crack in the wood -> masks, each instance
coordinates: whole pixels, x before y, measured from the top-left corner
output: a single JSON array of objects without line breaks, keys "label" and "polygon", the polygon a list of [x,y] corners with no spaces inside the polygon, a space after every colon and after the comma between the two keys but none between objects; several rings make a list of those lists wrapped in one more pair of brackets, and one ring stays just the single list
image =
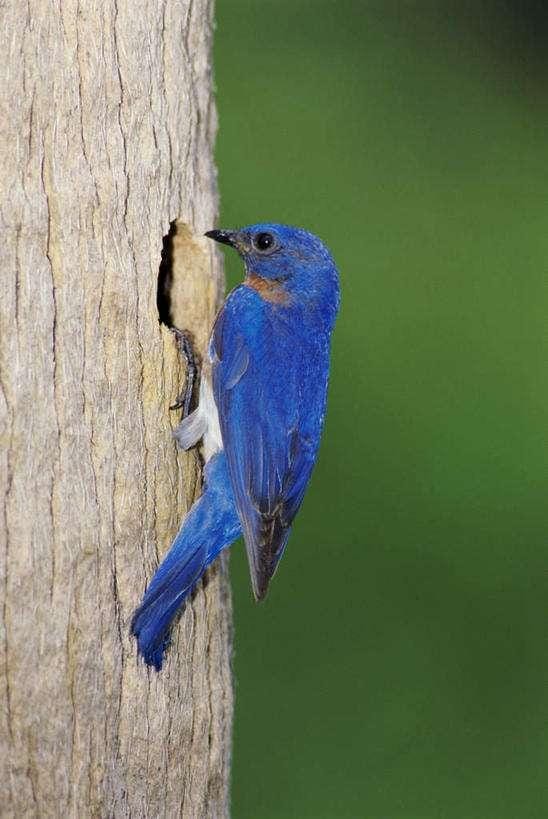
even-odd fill
[{"label": "crack in the wood", "polygon": [[[78,93],[79,123],[82,152],[85,160],[88,167],[89,175],[93,185],[95,203],[99,199],[98,195],[97,184],[93,173],[90,159],[88,155],[84,130],[83,115],[84,102],[83,87],[83,75],[82,66],[79,21],[81,17],[81,8],[80,1],[78,0],[76,10],[76,20],[75,24],[76,38],[76,55],[78,67]],[[61,13],[61,17],[64,27],[64,19]]]},{"label": "crack in the wood", "polygon": [[20,277],[21,264],[20,253],[20,242],[22,230],[22,225],[19,223],[16,228],[15,247],[15,258],[16,262],[15,279],[15,322],[18,327],[19,323],[19,312],[20,290],[20,284],[21,286]]},{"label": "crack in the wood", "polygon": [[78,66],[78,87],[79,109],[79,122],[81,142],[83,155],[89,168],[90,164],[87,154],[83,123],[83,96],[82,89],[83,85],[82,74],[82,68],[80,50],[81,50],[80,41],[78,21],[80,16],[80,2],[78,2],[76,9],[76,23],[75,27],[76,31],[76,54]]},{"label": "crack in the wood", "polygon": [[[120,648],[120,668],[118,678],[118,693],[116,707],[116,713],[115,724],[119,729],[121,718],[122,708],[123,680],[125,668],[124,648],[122,630],[119,593],[116,562],[117,560],[116,535],[113,539],[113,592],[115,605],[116,619],[116,626]],[[117,729],[115,743],[117,760],[119,764],[123,764],[121,745],[121,738]]]},{"label": "crack in the wood", "polygon": [[[164,3],[162,11],[161,51],[162,71],[162,88],[164,104],[169,112],[169,107],[167,103],[168,97],[166,82],[166,73],[167,69],[166,62],[166,48],[165,44],[166,36],[166,3]],[[168,152],[168,168],[169,178],[167,188],[169,192],[173,191],[173,163],[172,159],[173,153],[173,149],[170,129],[167,126]],[[171,207],[170,195],[168,193],[168,207]]]},{"label": "crack in the wood", "polygon": [[117,0],[114,0],[114,17],[113,28],[114,50],[114,60],[120,88],[120,99],[118,103],[117,115],[119,128],[122,141],[123,159],[123,176],[125,180],[125,188],[123,206],[123,213],[122,217],[127,230],[128,203],[130,192],[130,184],[128,170],[128,158],[126,138],[122,122],[122,114],[121,114],[125,96],[123,80],[120,65],[120,53],[118,39],[118,27],[119,9]]},{"label": "crack in the wood", "polygon": [[27,143],[28,147],[27,172],[28,174],[32,155],[32,138],[34,122],[34,112],[35,94],[35,90],[33,89],[30,102],[29,115],[29,124],[28,139]]},{"label": "crack in the wood", "polygon": [[[187,799],[188,792],[191,790],[192,780],[191,774],[192,770],[192,758],[196,741],[196,707],[192,682],[191,682],[188,689],[190,704],[191,721],[190,738],[190,751],[185,780],[185,787],[183,793],[182,805],[181,810],[184,811],[184,805]],[[191,616],[189,641],[192,645],[192,669],[196,668],[196,653],[197,649],[196,642],[196,623],[195,600],[190,600],[187,606]],[[192,796],[190,793],[189,800],[192,804]],[[198,583],[198,588],[202,584]]]},{"label": "crack in the wood", "polygon": [[2,619],[4,627],[5,640],[5,665],[4,669],[5,673],[6,689],[6,712],[8,731],[11,741],[13,741],[12,697],[10,678],[10,669],[8,660],[10,651],[10,647],[8,637],[8,614],[9,562],[10,558],[9,547],[10,538],[6,512],[7,504],[7,499],[9,495],[9,489],[5,495],[4,512],[6,519],[6,541],[5,556],[6,560],[5,587],[5,592],[3,606]]},{"label": "crack in the wood", "polygon": [[213,693],[212,668],[211,648],[212,634],[211,624],[209,614],[209,607],[206,603],[206,626],[208,638],[205,652],[208,674],[208,705],[209,719],[207,728],[208,738],[208,804],[211,798],[212,778],[217,778],[217,771],[213,771],[212,740],[212,732],[214,725],[214,713],[212,697]]},{"label": "crack in the wood", "polygon": [[55,477],[60,457],[60,431],[57,408],[58,378],[58,362],[56,353],[58,310],[55,281],[55,267],[52,252],[52,215],[51,192],[49,182],[49,174],[46,168],[45,144],[43,144],[40,168],[42,184],[46,200],[47,218],[47,224],[45,248],[45,254],[50,266],[51,276],[52,316],[51,341],[51,347],[53,370],[53,391],[54,395],[53,412],[57,435],[57,453],[52,472],[52,480],[49,495],[49,507],[53,534],[51,556],[52,564],[50,590],[50,601],[53,597],[56,565],[55,533],[56,529],[54,502]]},{"label": "crack in the wood", "polygon": [[[193,0],[189,0],[185,24],[183,30],[183,43],[185,52],[190,63],[190,50],[189,42],[191,33],[193,12]],[[195,77],[192,73],[192,79],[191,86],[194,86],[195,82]],[[191,70],[194,68],[191,64]]]},{"label": "crack in the wood", "polygon": [[30,784],[30,789],[34,805],[37,810],[39,808],[39,804],[37,798],[35,782],[34,783],[35,775],[35,766],[31,762],[33,755],[32,750],[30,746],[30,740],[27,744],[27,750],[29,763],[27,766],[26,773],[28,780]]},{"label": "crack in the wood", "polygon": [[[75,683],[71,631],[72,607],[69,611],[66,638],[67,670],[68,674],[68,694],[71,707],[71,716],[70,759],[71,777],[71,781],[75,780],[76,759],[74,754],[76,742],[76,703],[74,693],[74,689]],[[67,814],[70,803],[70,788],[67,794]]]},{"label": "crack in the wood", "polygon": [[[5,542],[5,559],[4,594],[2,608],[2,617],[4,641],[4,659],[5,701],[5,714],[10,745],[14,746],[14,718],[12,705],[13,701],[9,658],[10,654],[10,645],[8,624],[9,590],[10,544],[11,540],[8,516],[8,505],[14,478],[14,471],[12,461],[12,454],[14,450],[14,432],[13,413],[11,413],[9,428],[9,440],[6,455],[6,484],[2,507],[6,537]],[[0,368],[0,386],[5,406],[9,407],[7,395],[8,391],[2,379],[2,372]],[[9,804],[13,804],[13,789],[10,775],[7,785],[9,792]]]}]

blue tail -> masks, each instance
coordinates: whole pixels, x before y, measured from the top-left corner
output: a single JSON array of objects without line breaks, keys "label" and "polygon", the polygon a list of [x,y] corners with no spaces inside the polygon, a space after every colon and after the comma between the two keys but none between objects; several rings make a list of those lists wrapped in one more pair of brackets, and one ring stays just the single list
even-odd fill
[{"label": "blue tail", "polygon": [[142,602],[132,617],[131,632],[137,639],[139,652],[147,665],[154,667],[157,671],[161,670],[165,651],[169,643],[169,630],[174,617],[209,564],[217,557],[221,550],[236,540],[241,535],[241,527],[234,503],[224,452],[220,452],[207,463],[205,469],[203,494],[193,506],[177,534],[169,551],[157,570],[147,589]]}]

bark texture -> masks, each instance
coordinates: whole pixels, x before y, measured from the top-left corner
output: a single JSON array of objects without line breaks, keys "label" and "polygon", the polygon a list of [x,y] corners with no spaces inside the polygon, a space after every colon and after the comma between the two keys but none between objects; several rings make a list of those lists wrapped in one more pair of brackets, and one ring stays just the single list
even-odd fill
[{"label": "bark texture", "polygon": [[128,629],[130,617],[189,504],[200,491],[199,455],[178,453],[170,433],[178,418],[168,411],[185,377],[171,334],[159,325],[156,298],[162,239],[174,218],[180,221],[173,245],[175,284],[172,307],[178,325],[192,330],[202,351],[223,288],[220,262],[201,234],[216,223],[216,184],[211,152],[215,126],[210,65],[212,10],[210,0],[92,0],[84,3],[77,0],[11,0],[2,8],[0,59],[6,63],[2,84],[0,250],[2,260],[0,320],[0,687],[0,814],[4,817],[221,817],[227,815],[232,695],[230,669],[230,607],[224,566],[218,566],[196,593],[177,627],[165,670],[156,676],[139,663]]}]

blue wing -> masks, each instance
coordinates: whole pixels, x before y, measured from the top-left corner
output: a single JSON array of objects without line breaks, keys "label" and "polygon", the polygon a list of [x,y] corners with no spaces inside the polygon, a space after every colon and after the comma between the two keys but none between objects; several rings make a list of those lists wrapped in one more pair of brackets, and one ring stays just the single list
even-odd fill
[{"label": "blue wing", "polygon": [[240,286],[232,293],[218,317],[212,337],[213,387],[234,496],[245,539],[254,594],[257,599],[263,598],[285,547],[293,520],[301,504],[316,457],[325,408],[329,359],[329,337],[306,325],[308,320],[300,309],[268,303],[248,287]]}]

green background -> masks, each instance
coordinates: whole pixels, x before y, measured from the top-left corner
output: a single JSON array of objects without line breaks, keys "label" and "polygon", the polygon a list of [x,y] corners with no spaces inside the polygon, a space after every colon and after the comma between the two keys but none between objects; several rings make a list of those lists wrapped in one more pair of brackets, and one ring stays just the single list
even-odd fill
[{"label": "green background", "polygon": [[[341,270],[343,302],[335,334],[328,418],[319,461],[285,556],[263,606],[252,603],[243,547],[234,548],[231,565],[235,610],[236,712],[232,798],[234,819],[362,817],[377,819],[516,819],[548,817],[547,497],[548,315],[548,78],[544,57],[547,29],[541,3],[323,2],[218,0],[215,57],[220,128],[217,147],[224,228],[264,220],[294,223],[317,232],[331,248]],[[229,284],[242,277],[238,258],[227,253]]]}]

